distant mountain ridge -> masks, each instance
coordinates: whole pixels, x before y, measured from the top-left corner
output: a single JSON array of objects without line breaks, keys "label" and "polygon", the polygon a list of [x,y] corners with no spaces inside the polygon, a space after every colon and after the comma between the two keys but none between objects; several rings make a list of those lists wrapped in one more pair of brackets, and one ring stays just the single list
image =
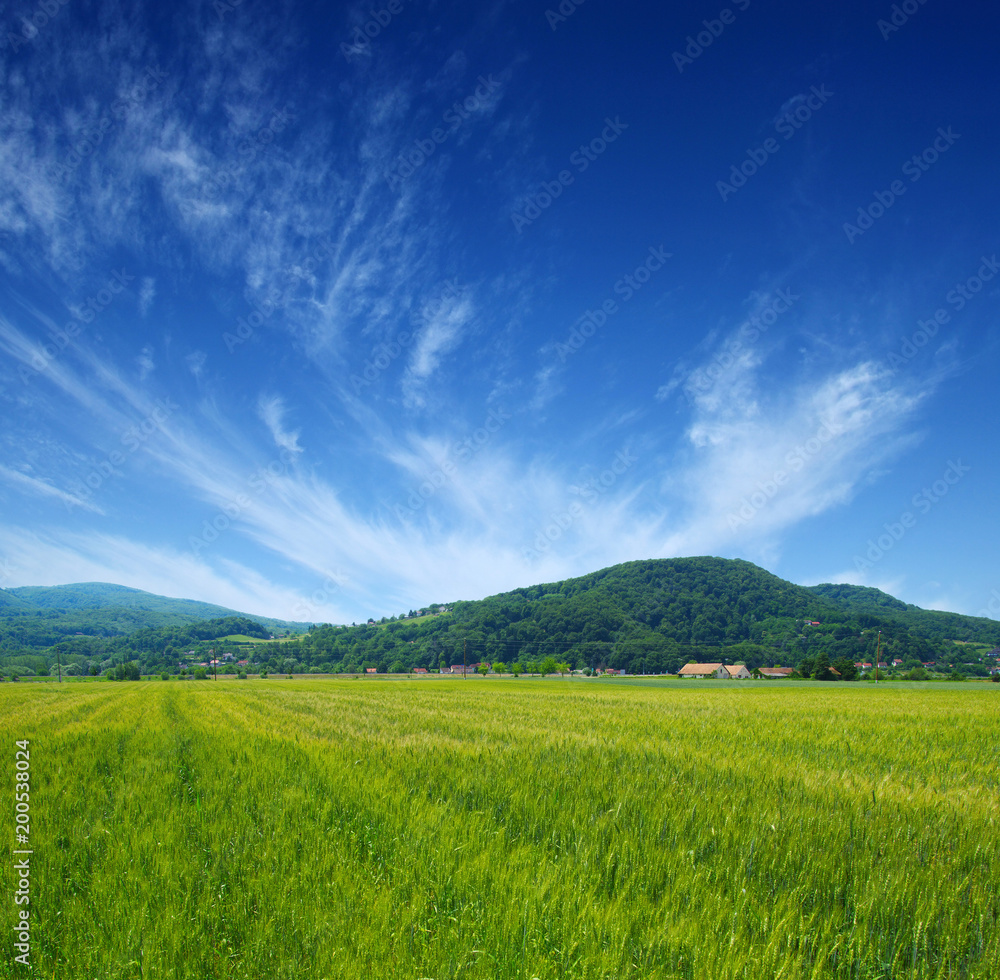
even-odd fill
[{"label": "distant mountain ridge", "polygon": [[300,642],[288,644],[280,662],[293,661],[305,668],[340,669],[370,665],[384,671],[393,665],[437,667],[439,663],[490,662],[553,655],[587,666],[604,665],[635,671],[674,670],[686,661],[740,660],[753,665],[796,664],[803,658],[825,652],[830,659],[871,660],[879,647],[884,657],[920,662],[956,658],[961,644],[1000,644],[1000,623],[989,619],[921,609],[872,588],[829,583],[808,587],[793,584],[747,561],[706,557],[628,561],[571,579],[519,588],[482,599],[447,602],[448,615],[422,616],[406,614],[359,626],[310,625],[254,616],[196,600],[174,599],[107,583],[81,583],[56,587],[21,587],[0,592],[0,655],[11,657],[28,652],[54,655],[53,646],[93,658],[103,651],[137,650],[152,666],[161,650],[180,645],[180,628],[204,621],[243,616],[270,628],[302,633]]},{"label": "distant mountain ridge", "polygon": [[191,625],[202,621],[235,617],[253,620],[269,628],[301,633],[311,625],[253,615],[202,601],[167,597],[112,583],[91,582],[49,587],[39,586],[21,586],[0,591],[0,653],[9,654],[23,648],[42,649],[77,635],[111,637],[130,635],[141,630]]},{"label": "distant mountain ridge", "polygon": [[191,621],[202,618],[214,618],[238,614],[228,608],[196,600],[171,598],[116,584],[97,582],[88,582],[49,587],[37,586],[25,586],[8,589],[6,593],[27,603],[34,608],[67,610],[74,609],[96,609],[112,607],[148,610],[181,616],[189,616]]}]

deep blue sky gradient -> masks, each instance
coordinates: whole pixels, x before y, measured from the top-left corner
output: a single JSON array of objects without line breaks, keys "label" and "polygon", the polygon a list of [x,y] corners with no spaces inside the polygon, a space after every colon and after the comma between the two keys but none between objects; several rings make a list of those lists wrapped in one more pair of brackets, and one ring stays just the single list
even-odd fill
[{"label": "deep blue sky gradient", "polygon": [[846,581],[878,586],[918,605],[1000,615],[1000,574],[996,569],[998,224],[997,11],[970,3],[760,3],[409,3],[124,5],[73,1],[9,4],[0,36],[0,586],[105,580],[287,618],[347,622],[565,577],[629,559],[705,554],[747,558],[795,582]]}]

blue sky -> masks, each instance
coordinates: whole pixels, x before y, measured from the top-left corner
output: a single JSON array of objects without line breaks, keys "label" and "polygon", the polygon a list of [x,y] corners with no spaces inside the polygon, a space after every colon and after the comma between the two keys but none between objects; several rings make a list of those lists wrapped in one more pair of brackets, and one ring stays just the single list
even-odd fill
[{"label": "blue sky", "polygon": [[103,580],[289,619],[347,622],[571,576],[626,560],[703,554],[747,558],[794,582],[873,584],[920,606],[1000,615],[997,520],[998,210],[997,11],[968,3],[765,4],[756,0],[688,4],[371,2],[365,5],[234,2],[165,5],[16,0],[3,11],[0,98],[0,586]]}]

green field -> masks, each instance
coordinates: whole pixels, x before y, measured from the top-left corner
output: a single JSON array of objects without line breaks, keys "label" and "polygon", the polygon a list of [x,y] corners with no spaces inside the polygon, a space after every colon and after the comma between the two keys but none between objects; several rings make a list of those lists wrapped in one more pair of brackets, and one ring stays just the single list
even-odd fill
[{"label": "green field", "polygon": [[465,682],[300,681],[162,682],[85,685],[3,685],[0,696],[4,738],[6,838],[14,850],[14,742],[30,739],[31,967],[14,964],[10,954],[16,882],[9,850],[0,872],[6,939],[0,977],[81,978],[365,978],[693,978],[990,978],[1000,975],[1000,765],[996,748],[1000,687],[646,683],[494,679]]}]

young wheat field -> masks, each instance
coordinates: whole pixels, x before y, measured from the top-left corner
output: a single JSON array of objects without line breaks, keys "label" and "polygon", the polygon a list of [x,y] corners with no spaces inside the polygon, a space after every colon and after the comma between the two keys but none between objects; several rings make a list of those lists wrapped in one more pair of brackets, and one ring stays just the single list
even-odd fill
[{"label": "young wheat field", "polygon": [[[7,936],[0,976],[116,980],[120,978],[261,978],[539,980],[558,978],[992,978],[1000,976],[998,686],[921,687],[720,682],[659,684],[478,679],[430,681],[255,681],[5,685],[0,691],[9,850],[0,872]],[[13,961],[17,882],[12,851],[30,846],[30,965]],[[15,844],[15,745],[30,742],[30,844]]]}]

